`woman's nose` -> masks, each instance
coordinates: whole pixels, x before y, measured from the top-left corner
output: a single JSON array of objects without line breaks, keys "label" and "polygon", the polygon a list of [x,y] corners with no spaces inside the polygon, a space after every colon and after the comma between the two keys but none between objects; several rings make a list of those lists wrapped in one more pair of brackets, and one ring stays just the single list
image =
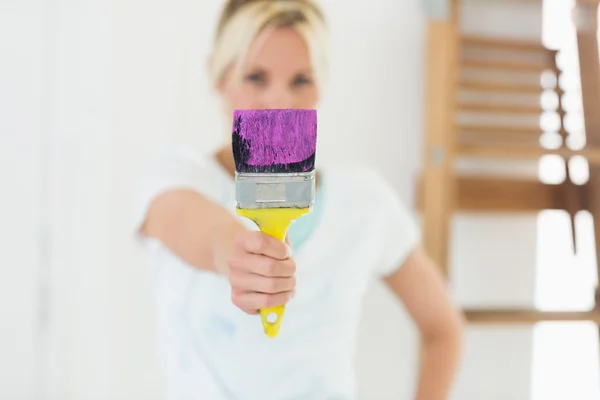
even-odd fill
[{"label": "woman's nose", "polygon": [[278,87],[274,87],[265,94],[264,101],[265,108],[272,108],[270,109],[279,108],[293,108],[293,99],[291,94],[287,88]]}]

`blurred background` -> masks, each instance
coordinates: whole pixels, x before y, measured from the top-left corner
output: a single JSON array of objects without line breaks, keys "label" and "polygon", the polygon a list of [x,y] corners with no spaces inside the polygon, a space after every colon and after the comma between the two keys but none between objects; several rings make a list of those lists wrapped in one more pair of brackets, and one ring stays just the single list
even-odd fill
[{"label": "blurred background", "polygon": [[[597,1],[553,0],[376,0],[321,0],[333,37],[332,81],[320,108],[319,163],[355,160],[372,164],[392,182],[401,197],[422,219],[428,246],[447,274],[453,295],[470,317],[465,357],[454,391],[453,400],[558,399],[590,400],[600,398],[598,312],[594,311],[597,280],[597,259],[593,218],[600,203],[599,185],[592,180],[600,142],[597,30]],[[206,63],[222,1],[179,0],[1,0],[0,7],[0,399],[32,399],[162,399],[156,359],[151,275],[133,240],[133,190],[140,173],[161,148],[181,141],[202,149],[217,148],[224,127],[219,106],[211,98]],[[365,299],[358,352],[360,393],[363,399],[410,399],[417,371],[418,337],[402,307],[382,285],[375,282]],[[524,75],[508,82],[510,72]]]}]

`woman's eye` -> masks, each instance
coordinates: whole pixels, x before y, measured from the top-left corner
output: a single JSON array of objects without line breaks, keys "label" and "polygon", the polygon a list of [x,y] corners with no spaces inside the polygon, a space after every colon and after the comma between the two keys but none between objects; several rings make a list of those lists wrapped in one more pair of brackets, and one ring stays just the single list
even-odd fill
[{"label": "woman's eye", "polygon": [[298,76],[294,78],[293,85],[295,86],[299,86],[308,85],[312,83],[312,80],[309,78],[305,76]]},{"label": "woman's eye", "polygon": [[257,83],[261,84],[265,82],[265,78],[263,74],[257,73],[253,74],[251,74],[246,76],[246,80],[253,83]]}]

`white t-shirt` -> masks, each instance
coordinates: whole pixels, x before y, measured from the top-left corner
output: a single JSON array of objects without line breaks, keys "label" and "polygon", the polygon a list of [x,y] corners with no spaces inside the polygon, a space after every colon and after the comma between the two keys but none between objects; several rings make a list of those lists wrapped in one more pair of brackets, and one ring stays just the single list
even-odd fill
[{"label": "white t-shirt", "polygon": [[[310,236],[294,255],[297,265],[296,297],[287,305],[279,335],[272,340],[264,335],[259,316],[246,315],[231,303],[229,285],[226,277],[187,265],[156,240],[142,238],[155,270],[161,364],[166,375],[167,400],[209,399],[214,400],[301,400],[345,400],[356,399],[355,348],[362,296],[371,278],[394,273],[419,242],[420,232],[415,222],[389,185],[370,168],[319,168],[322,197],[316,196],[322,210]],[[224,207],[251,229],[256,229],[253,223],[235,214],[234,180],[210,155],[202,155],[180,148],[165,153],[143,179],[139,193],[136,229],[143,223],[149,205],[156,196],[174,188],[191,188]]]}]

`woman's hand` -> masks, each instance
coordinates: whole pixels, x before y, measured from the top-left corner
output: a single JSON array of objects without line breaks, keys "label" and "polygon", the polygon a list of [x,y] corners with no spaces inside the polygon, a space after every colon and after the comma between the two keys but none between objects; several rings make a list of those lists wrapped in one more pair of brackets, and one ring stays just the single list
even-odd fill
[{"label": "woman's hand", "polygon": [[227,264],[229,269],[228,274],[232,290],[232,300],[235,305],[248,314],[257,314],[261,308],[268,308],[285,304],[290,301],[293,296],[296,284],[295,274],[296,266],[294,261],[291,257],[291,248],[286,244],[262,232],[246,232],[239,233],[235,240],[233,250]]}]

